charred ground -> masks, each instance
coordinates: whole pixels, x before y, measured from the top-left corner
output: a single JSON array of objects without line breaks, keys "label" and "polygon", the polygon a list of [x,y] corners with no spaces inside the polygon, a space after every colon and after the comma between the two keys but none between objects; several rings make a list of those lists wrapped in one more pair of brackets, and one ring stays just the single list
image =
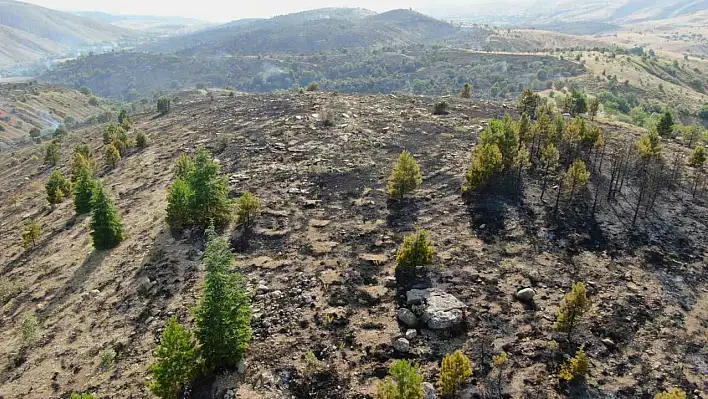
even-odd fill
[{"label": "charred ground", "polygon": [[[167,116],[135,115],[137,129],[149,132],[151,146],[124,158],[116,169],[99,172],[116,201],[130,238],[113,251],[96,252],[91,246],[86,218],[75,218],[69,201],[52,210],[45,203],[43,183],[50,171],[32,159],[43,147],[24,148],[11,155],[21,161],[13,166],[3,157],[0,202],[1,278],[17,290],[3,301],[1,394],[21,398],[65,397],[71,392],[89,389],[104,397],[150,397],[144,385],[156,340],[170,314],[189,324],[203,276],[200,259],[204,244],[202,235],[194,231],[175,238],[164,223],[166,187],[171,183],[174,158],[202,144],[214,152],[229,178],[233,198],[248,190],[260,196],[265,208],[248,248],[239,248],[235,268],[246,275],[253,294],[254,338],[246,357],[246,371],[197,380],[193,397],[220,397],[232,388],[239,397],[368,397],[396,354],[391,341],[405,331],[395,320],[401,297],[384,283],[393,273],[396,252],[405,235],[421,227],[429,232],[436,248],[436,266],[430,283],[456,296],[468,306],[465,325],[459,330],[441,334],[421,329],[407,356],[421,364],[426,381],[435,382],[442,355],[461,348],[474,361],[474,378],[465,394],[472,395],[486,382],[488,352],[508,351],[511,364],[506,392],[514,397],[648,397],[673,385],[705,394],[707,300],[704,256],[707,227],[705,200],[680,188],[663,195],[655,208],[631,226],[636,190],[630,179],[614,203],[601,202],[592,216],[593,189],[609,176],[609,163],[593,175],[588,191],[575,207],[562,201],[557,217],[552,214],[556,188],[550,188],[544,205],[539,199],[541,181],[534,175],[525,176],[521,185],[497,184],[486,192],[465,198],[460,190],[476,138],[490,119],[516,113],[502,104],[452,100],[448,115],[431,116],[432,98],[387,95],[288,94],[240,96],[179,104]],[[592,315],[575,341],[586,346],[592,365],[587,383],[576,390],[558,384],[555,374],[566,348],[551,327],[563,295],[575,281],[585,281],[593,301]],[[421,166],[425,182],[409,201],[393,204],[384,192],[391,166],[403,148],[412,152]],[[62,170],[67,171],[72,148],[85,139],[101,154],[101,127],[93,127],[72,133],[63,145]],[[36,312],[41,324],[42,342],[29,350],[19,350],[21,321],[27,312]],[[19,238],[22,221],[33,218],[41,223],[45,232],[39,247],[24,253]],[[610,150],[641,133],[632,127],[601,124],[614,138]],[[518,288],[533,286],[537,293],[534,306],[527,307],[513,298]],[[305,354],[311,350],[326,367],[313,375],[305,373]],[[110,347],[116,351],[115,367],[107,371],[100,368],[100,353]],[[319,117],[326,109],[336,115],[334,127],[323,127]],[[21,197],[17,206],[6,205],[12,194]],[[550,341],[555,339],[562,343],[556,351]],[[663,143],[679,152],[677,144]],[[608,337],[615,346],[601,343]]]}]

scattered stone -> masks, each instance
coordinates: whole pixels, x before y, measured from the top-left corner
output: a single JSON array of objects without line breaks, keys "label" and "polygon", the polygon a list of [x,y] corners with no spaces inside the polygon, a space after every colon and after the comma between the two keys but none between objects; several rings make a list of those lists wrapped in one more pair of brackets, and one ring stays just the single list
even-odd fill
[{"label": "scattered stone", "polygon": [[309,225],[312,227],[318,228],[322,228],[325,227],[331,223],[332,222],[328,220],[312,219],[311,221],[310,219]]},{"label": "scattered stone", "polygon": [[608,349],[612,349],[616,348],[616,344],[611,339],[607,338],[606,338],[601,341]]},{"label": "scattered stone", "polygon": [[385,255],[381,254],[371,254],[365,253],[363,254],[359,254],[359,259],[365,262],[367,262],[375,266],[378,266],[387,262],[389,258]]},{"label": "scattered stone", "polygon": [[400,308],[397,313],[398,320],[402,322],[406,327],[413,327],[417,326],[419,321],[416,315],[410,310],[406,308]]},{"label": "scattered stone", "polygon": [[414,329],[408,329],[405,334],[405,338],[409,340],[410,340],[414,339],[417,335],[417,331]]},{"label": "scattered stone", "polygon": [[394,342],[393,346],[396,351],[403,353],[408,353],[410,349],[410,345],[409,341],[405,338],[399,338]]},{"label": "scattered stone", "polygon": [[406,294],[408,306],[422,305],[421,320],[427,324],[428,328],[435,330],[441,330],[450,328],[461,323],[464,317],[464,310],[467,306],[452,295],[438,289],[420,289],[409,290]]},{"label": "scattered stone", "polygon": [[142,276],[144,277],[139,278],[136,283],[136,290],[139,294],[144,295],[146,295],[149,291],[152,286],[150,279],[146,276]]},{"label": "scattered stone", "polygon": [[432,383],[428,382],[423,382],[424,399],[436,399],[436,391],[435,387]]},{"label": "scattered stone", "polygon": [[244,374],[246,366],[245,363],[246,362],[242,359],[238,362],[237,367],[237,372],[240,374]]},{"label": "scattered stone", "polygon": [[384,286],[388,288],[395,288],[396,286],[396,281],[395,277],[391,276],[388,276],[384,278]]},{"label": "scattered stone", "polygon": [[532,302],[535,295],[535,291],[531,288],[526,288],[519,290],[516,294],[516,298],[521,301],[527,303]]}]

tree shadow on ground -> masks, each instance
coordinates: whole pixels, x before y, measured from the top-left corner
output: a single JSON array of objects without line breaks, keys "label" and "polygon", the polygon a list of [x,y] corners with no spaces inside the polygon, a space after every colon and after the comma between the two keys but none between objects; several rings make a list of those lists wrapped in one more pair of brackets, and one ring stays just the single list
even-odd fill
[{"label": "tree shadow on ground", "polygon": [[411,230],[417,221],[420,208],[418,201],[414,198],[404,198],[400,199],[396,198],[387,198],[387,206],[388,212],[386,220],[389,227],[394,227],[403,230]]},{"label": "tree shadow on ground", "polygon": [[[181,289],[185,282],[194,282],[198,269],[190,264],[169,256],[169,246],[175,242],[169,229],[166,227],[156,234],[149,251],[143,258],[142,263],[126,285],[130,289],[134,290],[136,294],[130,295],[128,300],[119,306],[124,311],[130,310],[138,314],[134,319],[134,336],[137,340],[142,334],[154,331],[146,321],[150,317],[157,313],[166,309],[172,299]],[[187,253],[187,261],[198,260],[201,253],[198,248],[202,245],[202,239],[200,234],[193,234],[187,244],[191,246]],[[179,309],[180,315],[187,315],[188,309]]]},{"label": "tree shadow on ground", "polygon": [[535,218],[534,213],[527,208],[524,202],[523,193],[524,188],[523,181],[508,177],[493,180],[483,191],[466,193],[465,198],[467,205],[467,212],[470,218],[470,229],[475,231],[478,236],[486,243],[493,243],[504,236],[508,222],[515,212],[517,221],[523,225],[527,221],[520,218],[525,214]]},{"label": "tree shadow on ground", "polygon": [[101,250],[103,251],[94,250],[87,256],[82,264],[77,268],[64,286],[60,289],[58,294],[54,296],[47,306],[39,312],[41,316],[49,315],[56,309],[62,306],[68,300],[71,295],[84,290],[84,285],[94,272],[101,266],[103,262],[113,250]]}]

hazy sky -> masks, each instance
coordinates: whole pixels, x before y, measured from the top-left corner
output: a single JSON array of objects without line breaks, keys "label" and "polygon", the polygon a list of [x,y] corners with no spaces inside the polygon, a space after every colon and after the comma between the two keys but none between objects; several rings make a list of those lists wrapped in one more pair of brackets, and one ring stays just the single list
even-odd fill
[{"label": "hazy sky", "polygon": [[189,17],[218,22],[224,22],[242,18],[255,17],[270,17],[276,15],[317,8],[328,7],[361,7],[380,12],[398,8],[411,8],[425,12],[434,7],[439,9],[442,3],[452,7],[484,3],[499,7],[506,1],[529,2],[533,0],[445,0],[441,1],[431,0],[336,0],[332,1],[320,0],[278,0],[272,1],[254,0],[20,0],[50,8],[68,11],[101,11],[114,14],[176,16]]}]

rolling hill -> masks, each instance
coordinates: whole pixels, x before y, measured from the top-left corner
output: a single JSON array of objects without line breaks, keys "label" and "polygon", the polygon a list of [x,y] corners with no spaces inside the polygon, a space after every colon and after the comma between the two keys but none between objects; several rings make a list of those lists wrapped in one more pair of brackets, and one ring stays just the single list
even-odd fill
[{"label": "rolling hill", "polygon": [[237,21],[216,28],[152,43],[142,49],[147,51],[174,52],[187,56],[204,55],[208,56],[238,54],[273,53],[290,53],[324,51],[345,48],[404,45],[430,42],[448,37],[457,33],[459,29],[452,25],[410,10],[395,10],[380,14],[365,9],[327,8],[280,16],[265,20]]},{"label": "rolling hill", "polygon": [[26,3],[9,0],[0,0],[0,63],[0,67],[6,67],[18,64],[30,63],[42,58],[59,56],[74,48],[104,42],[114,42],[133,33],[129,30],[87,18]]},{"label": "rolling hill", "polygon": [[43,136],[47,136],[62,123],[72,127],[79,126],[92,117],[102,114],[109,110],[114,102],[98,99],[86,94],[59,86],[38,83],[33,81],[10,83],[0,83],[0,150],[14,147],[18,144],[28,142],[30,138],[30,130],[36,128],[40,130]]}]

